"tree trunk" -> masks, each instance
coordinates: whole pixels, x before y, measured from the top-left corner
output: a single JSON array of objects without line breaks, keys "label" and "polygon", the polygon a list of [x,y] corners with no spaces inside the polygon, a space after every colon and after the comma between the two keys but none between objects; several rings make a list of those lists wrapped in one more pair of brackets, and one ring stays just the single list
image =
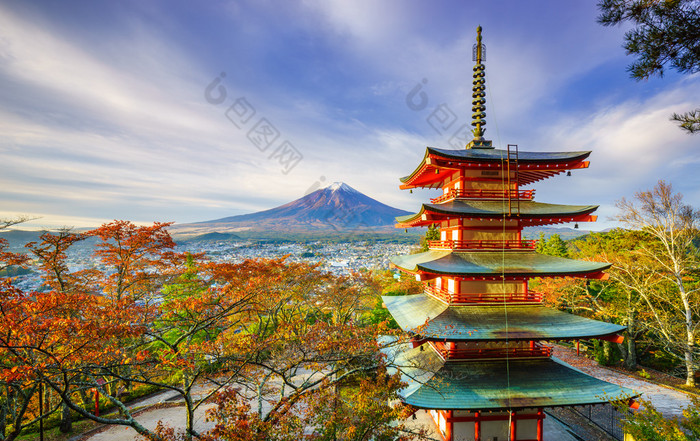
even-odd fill
[{"label": "tree trunk", "polygon": [[612,355],[611,357],[612,347],[611,342],[607,341],[603,341],[603,356],[605,363],[605,365],[609,365],[612,364]]},{"label": "tree trunk", "polygon": [[185,395],[184,393],[183,397],[185,403],[186,415],[186,421],[185,440],[192,440],[194,432],[194,405],[191,394],[191,389],[188,388],[185,382],[184,387]]},{"label": "tree trunk", "polygon": [[687,373],[686,385],[690,387],[695,387],[695,377],[694,354],[695,335],[693,329],[695,324],[693,320],[692,308],[691,307],[689,297],[685,289],[682,278],[678,272],[677,279],[677,284],[679,288],[685,311],[686,339],[685,358]]},{"label": "tree trunk", "polygon": [[86,409],[90,409],[94,407],[91,394],[88,394],[86,390],[82,388],[81,388],[77,390],[79,394],[83,403],[83,407]]},{"label": "tree trunk", "polygon": [[693,345],[689,343],[688,348],[685,353],[685,360],[687,372],[686,385],[690,387],[695,387],[696,384],[695,379],[695,369],[692,350],[693,349]]},{"label": "tree trunk", "polygon": [[62,412],[61,421],[59,427],[60,433],[67,433],[71,432],[72,428],[72,414],[70,409],[64,402],[62,405]]},{"label": "tree trunk", "polygon": [[624,355],[624,367],[631,370],[635,370],[637,367],[637,361],[636,338],[637,333],[636,326],[636,318],[635,311],[630,311],[628,317],[626,342],[620,346],[621,350],[624,346],[624,351],[622,351]]},{"label": "tree trunk", "polygon": [[634,336],[628,335],[626,347],[626,354],[624,364],[627,369],[633,370],[637,368],[637,359],[636,340]]},{"label": "tree trunk", "polygon": [[4,440],[5,438],[6,427],[7,409],[7,404],[8,400],[6,400],[1,404],[0,405],[0,440]]}]

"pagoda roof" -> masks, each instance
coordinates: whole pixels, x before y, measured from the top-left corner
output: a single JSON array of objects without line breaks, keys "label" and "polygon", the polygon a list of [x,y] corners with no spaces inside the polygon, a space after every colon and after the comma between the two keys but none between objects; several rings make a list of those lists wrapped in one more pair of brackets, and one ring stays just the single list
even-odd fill
[{"label": "pagoda roof", "polygon": [[623,331],[626,327],[581,317],[541,305],[483,305],[451,306],[425,294],[403,296],[384,296],[383,300],[390,313],[404,331],[415,333],[428,340],[475,341],[520,340],[555,340],[582,339],[609,336]]},{"label": "pagoda roof", "polygon": [[423,204],[418,213],[397,217],[397,228],[427,225],[451,217],[461,217],[469,219],[504,219],[504,213],[507,219],[523,219],[527,225],[540,225],[563,222],[594,220],[596,218],[587,216],[597,209],[598,205],[567,205],[543,203],[528,200],[510,201],[510,216],[508,212],[509,204],[507,200],[488,201],[458,199],[439,204]]},{"label": "pagoda roof", "polygon": [[440,275],[450,275],[480,277],[533,277],[598,276],[612,264],[577,260],[540,254],[533,251],[487,251],[463,252],[430,250],[426,252],[409,255],[396,256],[390,259],[393,265],[409,273],[426,273]]},{"label": "pagoda roof", "polygon": [[[461,149],[457,150],[449,149],[443,149],[432,147],[427,147],[427,153],[442,157],[449,159],[476,161],[494,161],[499,162],[508,159],[508,151],[500,149]],[[555,152],[548,152],[538,151],[534,152],[522,151],[518,151],[518,162],[523,164],[530,163],[553,163],[570,162],[573,160],[582,160],[586,158],[590,155],[591,151]],[[511,158],[515,152],[511,150]]]},{"label": "pagoda roof", "polygon": [[[401,178],[402,188],[426,187],[437,188],[444,179],[458,169],[468,168],[475,169],[498,169],[505,168],[508,160],[508,151],[500,149],[478,148],[453,150],[428,147],[423,159],[416,169],[408,176]],[[589,162],[583,161],[590,155],[591,151],[555,152],[528,152],[518,152],[518,185],[526,185],[555,175],[567,170],[587,167]],[[511,170],[514,166],[514,151],[510,150]]]},{"label": "pagoda roof", "polygon": [[476,361],[443,361],[429,344],[420,347],[400,352],[392,362],[401,370],[403,380],[408,385],[398,393],[404,403],[423,409],[446,409],[480,411],[511,410],[529,408],[601,404],[620,398],[628,399],[635,395],[634,391],[587,375],[558,360],[547,358]]}]

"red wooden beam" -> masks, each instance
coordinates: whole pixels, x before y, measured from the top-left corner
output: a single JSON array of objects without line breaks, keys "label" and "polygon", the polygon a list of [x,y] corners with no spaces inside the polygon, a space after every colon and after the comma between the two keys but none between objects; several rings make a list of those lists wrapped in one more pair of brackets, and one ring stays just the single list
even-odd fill
[{"label": "red wooden beam", "polygon": [[600,340],[602,340],[620,344],[624,342],[624,336],[619,334],[615,334],[607,336],[599,337],[597,338]]}]

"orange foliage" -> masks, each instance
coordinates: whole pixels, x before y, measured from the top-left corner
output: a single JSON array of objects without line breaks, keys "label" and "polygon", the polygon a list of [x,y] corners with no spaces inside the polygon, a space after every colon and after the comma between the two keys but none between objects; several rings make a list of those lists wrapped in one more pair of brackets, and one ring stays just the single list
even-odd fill
[{"label": "orange foliage", "polygon": [[10,266],[25,266],[28,262],[28,257],[23,255],[7,251],[8,243],[6,239],[0,237],[0,271]]},{"label": "orange foliage", "polygon": [[[203,256],[177,253],[164,223],[141,227],[124,221],[115,221],[83,234],[64,232],[42,235],[41,242],[27,245],[43,273],[49,292],[24,292],[5,280],[0,287],[0,367],[0,380],[25,388],[40,382],[60,395],[72,410],[102,423],[129,426],[148,439],[164,440],[197,435],[189,417],[183,435],[161,425],[155,432],[140,426],[120,400],[119,390],[137,384],[157,385],[179,393],[190,417],[201,399],[192,397],[193,386],[207,380],[220,390],[218,419],[226,423],[209,436],[240,440],[273,439],[296,439],[305,426],[314,422],[302,412],[360,375],[358,406],[366,406],[368,418],[380,418],[382,428],[399,413],[385,406],[376,410],[364,395],[385,398],[393,395],[399,386],[397,378],[371,377],[383,363],[376,341],[386,328],[358,326],[356,317],[370,307],[376,295],[364,275],[337,277],[320,271],[316,265],[287,262],[284,258],[246,260],[237,264],[208,262]],[[71,272],[66,259],[71,246],[88,237],[100,238],[95,253],[101,265],[92,269]],[[121,415],[94,416],[90,407],[79,399],[80,391],[93,387],[121,410]],[[224,431],[231,420],[236,428],[247,427],[245,438]],[[360,424],[337,417],[339,426]],[[239,389],[237,396],[230,390],[231,385]],[[301,384],[298,375],[309,375]]]}]

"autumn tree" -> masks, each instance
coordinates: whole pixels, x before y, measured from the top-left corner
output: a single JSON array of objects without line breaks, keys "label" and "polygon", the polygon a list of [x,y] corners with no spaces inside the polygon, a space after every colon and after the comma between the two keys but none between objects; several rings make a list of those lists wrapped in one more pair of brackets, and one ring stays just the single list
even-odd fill
[{"label": "autumn tree", "polygon": [[700,305],[698,277],[698,254],[696,245],[700,212],[685,204],[680,193],[674,193],[670,184],[660,180],[653,190],[637,192],[633,200],[621,199],[617,205],[620,210],[617,219],[629,227],[642,231],[652,237],[656,243],[652,246],[644,243],[637,251],[646,267],[643,271],[653,271],[652,278],[657,278],[658,282],[667,284],[663,289],[643,290],[638,291],[648,307],[652,317],[648,324],[663,340],[668,351],[684,361],[686,369],[686,385],[695,386],[696,359],[698,352],[695,342],[697,338],[700,313]]},{"label": "autumn tree", "polygon": [[[602,0],[598,4],[601,13],[597,21],[605,26],[617,25],[628,22],[634,27],[625,34],[625,42],[624,47],[629,55],[633,55],[638,58],[627,68],[633,79],[644,80],[656,75],[663,76],[666,68],[670,67],[681,73],[692,74],[700,72],[700,3],[696,0]],[[680,127],[689,133],[700,132],[700,108],[680,114],[674,113],[671,119],[679,123]]]},{"label": "autumn tree", "polygon": [[[198,434],[190,428],[178,435],[165,427],[157,435],[167,439],[186,439],[194,435],[207,439],[244,440],[296,440],[309,430],[325,439],[345,438],[325,438],[323,434],[344,433],[351,429],[366,434],[404,434],[408,438],[410,434],[401,424],[389,424],[404,414],[404,406],[389,406],[388,399],[394,398],[401,385],[396,376],[387,381],[383,373],[384,359],[380,351],[379,334],[393,334],[383,326],[362,326],[360,317],[369,308],[376,293],[368,287],[367,275],[359,274],[341,277],[322,272],[314,265],[287,262],[283,259],[249,260],[237,264],[213,263],[200,266],[209,276],[207,280],[217,280],[214,290],[221,296],[211,306],[218,306],[235,299],[241,299],[239,310],[216,321],[216,328],[201,329],[200,344],[192,355],[209,357],[219,368],[213,372],[202,371],[198,380],[206,378],[219,389],[217,409],[212,415],[218,426],[213,432]],[[184,330],[194,328],[183,324],[198,316],[190,307],[194,292],[205,293],[189,286],[182,305],[175,305],[162,317],[169,317],[170,326],[183,320],[176,333],[168,333],[170,339],[161,343],[167,346]],[[357,412],[352,419],[347,410],[356,405]],[[192,381],[197,377],[194,370],[187,375]],[[172,356],[186,351],[172,349]],[[212,284],[207,282],[207,292],[212,292]],[[173,298],[174,292],[167,292],[168,298]]]},{"label": "autumn tree", "polygon": [[648,310],[643,296],[650,297],[654,291],[662,288],[658,278],[652,268],[654,266],[640,249],[654,249],[656,245],[652,236],[642,231],[634,230],[615,229],[609,232],[599,233],[592,233],[574,242],[577,252],[577,256],[612,263],[612,267],[608,270],[609,280],[602,282],[607,288],[598,298],[598,306],[609,319],[627,327],[625,342],[619,345],[624,361],[625,368],[633,369],[637,368],[637,342],[647,331]]},{"label": "autumn tree", "polygon": [[[545,303],[555,307],[592,318],[628,326],[628,335],[620,349],[626,366],[631,369],[636,368],[637,354],[636,345],[637,337],[644,332],[638,325],[641,298],[632,291],[619,284],[617,280],[620,271],[614,266],[606,272],[610,275],[610,280],[588,280],[573,278],[545,279],[537,279],[532,282],[532,289],[541,292]],[[591,233],[568,244],[554,235],[547,241],[542,233],[538,242],[538,253],[563,257],[613,263],[618,254],[624,252],[626,246],[635,242],[632,237],[621,236],[617,233]],[[612,361],[612,343],[602,340],[599,361],[608,363]]]},{"label": "autumn tree", "polygon": [[[20,367],[5,353],[0,348],[0,380],[4,380],[0,386],[0,439],[12,439],[19,435],[22,429],[35,422],[35,418],[25,418],[31,411],[31,406],[38,390],[38,383],[32,379],[26,379],[18,372]],[[0,272],[12,266],[24,266],[28,264],[29,260],[28,256],[7,250],[10,246],[5,238],[0,238]],[[11,278],[0,279],[0,302],[5,303],[5,299],[11,298],[21,291],[12,285]],[[0,219],[0,231],[29,220],[25,215],[21,217]],[[8,433],[8,423],[12,426],[12,431]]]},{"label": "autumn tree", "polygon": [[[357,320],[360,313],[372,304],[368,301],[376,294],[366,290],[360,275],[337,277],[303,265],[289,264],[290,271],[282,275],[282,280],[289,278],[283,289],[265,297],[257,307],[263,307],[258,319],[244,327],[235,338],[241,352],[250,354],[245,367],[246,376],[235,380],[241,399],[252,406],[246,417],[237,416],[238,424],[257,421],[261,424],[259,429],[290,424],[290,431],[299,425],[323,432],[321,422],[309,418],[319,412],[306,413],[311,409],[315,409],[328,400],[321,400],[321,396],[331,396],[338,400],[343,399],[343,386],[367,375],[375,375],[383,364],[377,341],[380,333],[392,334],[383,326],[361,326]],[[395,382],[375,383],[377,393],[387,393],[384,388],[389,387],[395,392],[397,387]],[[347,412],[347,405],[332,408],[339,427],[344,424],[340,414]],[[394,431],[385,419],[381,421],[382,430]],[[356,392],[352,392],[351,399],[358,399]],[[269,434],[264,439],[278,439]],[[228,416],[228,424],[235,424]],[[329,407],[322,411],[328,415]],[[224,346],[231,348],[232,341]]]},{"label": "autumn tree", "polygon": [[[123,352],[120,344],[124,339],[138,335],[140,327],[131,325],[130,320],[135,311],[109,305],[93,294],[77,292],[66,295],[53,290],[45,292],[24,292],[8,284],[3,288],[0,312],[0,358],[3,368],[0,372],[5,383],[25,392],[28,397],[23,399],[27,407],[35,405],[29,401],[29,394],[35,392],[41,385],[53,389],[69,407],[72,394],[87,386],[84,381],[86,377],[94,382],[96,369],[89,370],[84,368],[104,363],[107,353],[114,359]],[[7,439],[14,439],[31,421],[18,421],[14,419],[13,430]],[[58,409],[59,404],[42,412],[41,406],[33,412],[38,420]]]},{"label": "autumn tree", "polygon": [[[41,243],[30,242],[26,246],[34,257],[38,268],[44,275],[44,283],[58,294],[67,297],[76,291],[87,292],[88,289],[84,275],[85,271],[70,272],[66,262],[68,249],[76,243],[83,240],[85,236],[73,233],[68,229],[61,229],[56,234],[45,233],[40,236]],[[60,431],[66,433],[71,431],[71,412],[65,401],[62,406],[62,415]]]},{"label": "autumn tree", "polygon": [[[31,391],[26,385],[44,385],[60,396],[64,405],[84,416],[88,416],[105,423],[111,423],[110,419],[93,416],[84,399],[86,389],[95,388],[108,398],[113,395],[113,385],[120,378],[108,376],[108,368],[129,367],[134,357],[129,351],[141,342],[148,323],[152,323],[156,311],[153,305],[134,295],[140,273],[129,270],[115,276],[98,270],[71,272],[67,264],[67,250],[84,237],[64,230],[56,234],[49,233],[42,235],[40,243],[29,243],[28,247],[44,276],[45,283],[51,289],[47,292],[24,292],[12,286],[5,286],[0,311],[0,329],[4,330],[0,338],[0,359],[8,368],[2,371],[3,380],[25,385],[24,389]],[[132,265],[124,251],[133,252],[130,256],[143,257],[134,235],[159,234],[159,228],[137,227],[124,223],[115,223],[108,227],[119,234],[119,240],[114,240],[123,257],[112,261],[123,263],[129,268],[139,268]],[[121,291],[103,284],[108,280],[121,281]],[[23,422],[13,425],[12,439],[27,424]],[[135,427],[139,425],[128,415],[119,423]],[[154,242],[146,238],[141,249]],[[118,400],[112,400],[113,405],[124,407]],[[151,254],[159,252],[153,248],[147,248]]]},{"label": "autumn tree", "polygon": [[629,412],[627,403],[617,403],[616,407],[627,416],[623,423],[624,432],[632,437],[636,441],[700,441],[700,400],[696,397],[691,397],[691,403],[686,407],[682,409],[682,417],[667,418],[648,401],[642,399],[640,411]]},{"label": "autumn tree", "polygon": [[172,268],[177,268],[177,264],[172,260],[179,257],[171,251],[176,246],[166,229],[171,223],[155,223],[151,226],[139,226],[127,221],[113,221],[84,234],[88,237],[95,237],[101,239],[96,246],[95,257],[110,271],[103,271],[96,282],[106,296],[118,300],[126,295],[147,298],[155,293],[164,279],[171,275],[167,272]]},{"label": "autumn tree", "polygon": [[[0,390],[0,439],[7,440],[12,440],[19,436],[22,430],[38,420],[29,416],[33,413],[32,407],[38,392],[38,383],[35,378],[24,374],[25,366],[17,361],[13,355],[3,347],[0,351],[0,378],[2,382]],[[0,311],[0,325],[6,324],[2,318],[7,314],[5,310],[12,307],[13,300],[21,294],[21,290],[13,286],[8,279],[0,280],[0,301],[4,307]],[[5,346],[8,336],[9,330],[5,328],[0,339],[0,346]],[[36,416],[41,419],[41,414]]]},{"label": "autumn tree", "polygon": [[[174,252],[165,224],[138,226],[119,220],[79,236],[68,232],[43,235],[41,243],[28,245],[41,267],[50,290],[43,293],[26,293],[9,285],[3,292],[0,316],[0,359],[3,363],[2,380],[45,385],[61,397],[66,406],[81,416],[105,424],[127,426],[149,439],[173,439],[174,431],[162,426],[154,432],[141,425],[123,400],[120,390],[140,384],[172,391],[182,400],[187,414],[181,439],[203,437],[194,427],[194,412],[208,399],[220,393],[235,400],[224,405],[224,416],[240,434],[255,426],[254,439],[274,439],[275,433],[297,434],[300,427],[323,431],[305,411],[327,394],[367,405],[366,420],[336,419],[338,428],[350,425],[374,433],[390,433],[401,429],[387,425],[391,415],[400,415],[403,408],[373,408],[346,385],[359,381],[359,391],[374,388],[375,397],[388,397],[400,387],[396,380],[385,381],[379,376],[385,362],[377,342],[380,333],[392,334],[383,326],[363,326],[361,318],[377,296],[365,275],[333,276],[312,265],[287,262],[284,258],[215,263],[198,256]],[[72,272],[66,259],[69,248],[84,237],[97,237],[96,255],[102,265],[96,268]],[[119,413],[95,416],[81,392],[95,388]],[[384,415],[381,424],[364,426],[379,414]],[[196,385],[207,385],[206,392],[195,393]],[[347,412],[348,406],[337,406],[336,412]]]},{"label": "autumn tree", "polygon": [[356,376],[334,388],[320,388],[305,399],[304,424],[315,429],[311,438],[318,440],[357,441],[370,440],[390,440],[397,441],[415,439],[424,435],[423,431],[414,432],[404,426],[403,422],[415,410],[407,406],[392,404],[398,401],[398,391],[404,386],[398,372],[389,376],[383,366],[373,372]]},{"label": "autumn tree", "polygon": [[[28,261],[27,256],[17,253],[8,251],[9,245],[8,241],[4,238],[0,237],[0,272],[12,266],[24,266]],[[30,218],[26,216],[22,216],[14,218],[0,218],[0,231],[1,231],[15,225],[28,221]]]}]

